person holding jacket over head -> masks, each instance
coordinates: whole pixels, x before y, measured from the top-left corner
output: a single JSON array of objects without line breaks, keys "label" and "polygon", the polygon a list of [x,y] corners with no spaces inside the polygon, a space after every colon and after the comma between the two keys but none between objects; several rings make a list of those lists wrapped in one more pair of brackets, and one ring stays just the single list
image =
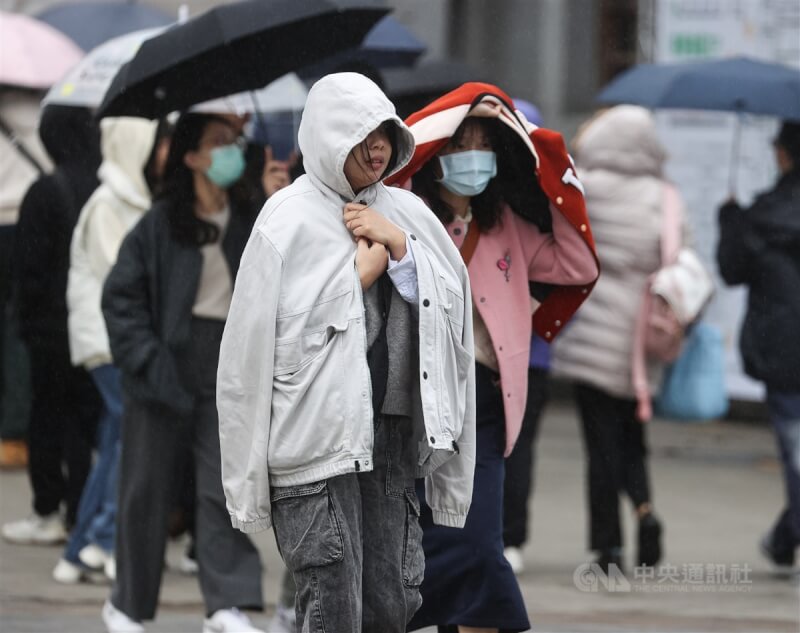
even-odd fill
[{"label": "person holding jacket over head", "polygon": [[116,540],[116,578],[110,599],[104,605],[102,616],[109,633],[144,631],[141,621],[155,617],[164,562],[168,519],[174,497],[176,460],[186,444],[191,445],[195,463],[196,501],[196,548],[199,580],[206,611],[203,633],[258,633],[241,609],[262,609],[260,554],[246,536],[230,527],[221,482],[220,447],[215,393],[219,346],[231,299],[234,277],[256,213],[246,203],[242,204],[235,186],[245,167],[239,134],[226,119],[212,115],[189,113],[179,117],[173,132],[161,190],[150,209],[126,236],[104,285],[102,304],[113,360],[122,373],[123,409]]},{"label": "person holding jacket over head", "polygon": [[[450,92],[410,116],[407,121],[418,145],[411,161],[392,181],[400,183],[413,176],[411,188],[428,203],[468,266],[473,302],[476,387],[476,467],[472,504],[464,530],[455,531],[432,520],[430,495],[426,489],[422,518],[427,568],[422,590],[423,605],[411,624],[412,629],[438,624],[440,631],[520,631],[529,629],[528,616],[516,578],[503,553],[503,499],[504,457],[510,456],[519,435],[527,397],[529,357],[532,328],[550,343],[589,293],[599,272],[581,190],[560,134],[530,124],[499,87],[471,81]],[[537,310],[532,310],[530,282],[537,282]]]},{"label": "person holding jacket over head", "polygon": [[414,478],[424,476],[435,521],[456,528],[464,525],[470,505],[474,464],[474,384],[469,280],[460,256],[436,217],[409,191],[384,186],[382,180],[405,165],[414,152],[413,138],[378,85],[356,72],[323,76],[310,90],[298,134],[306,174],[268,199],[242,257],[220,357],[218,392],[224,487],[233,524],[248,533],[273,527],[280,552],[296,583],[297,631],[402,633],[419,604],[424,564]]},{"label": "person holding jacket over head", "polygon": [[100,570],[113,580],[114,572],[114,526],[116,515],[117,475],[122,397],[118,370],[113,364],[101,303],[102,286],[108,273],[115,262],[122,239],[150,207],[154,179],[151,165],[156,147],[157,122],[139,118],[104,118],[100,124],[103,161],[98,172],[101,183],[81,210],[72,238],[67,293],[69,341],[72,363],[88,370],[104,403],[98,423],[97,457],[83,492],[76,522],[62,557],[52,572],[56,582],[69,583],[79,582],[87,570]]},{"label": "person holding jacket over head", "polygon": [[740,335],[741,354],[747,374],[765,383],[770,420],[775,433],[784,474],[786,505],[760,544],[763,554],[778,568],[791,568],[795,563],[796,550],[800,544],[800,339],[798,335],[800,320],[800,121],[784,121],[773,143],[779,173],[778,180],[772,188],[758,196],[751,206],[744,210],[735,199],[728,200],[719,210],[720,237],[717,249],[717,260],[722,278],[728,285],[745,285],[748,289],[747,311]]}]

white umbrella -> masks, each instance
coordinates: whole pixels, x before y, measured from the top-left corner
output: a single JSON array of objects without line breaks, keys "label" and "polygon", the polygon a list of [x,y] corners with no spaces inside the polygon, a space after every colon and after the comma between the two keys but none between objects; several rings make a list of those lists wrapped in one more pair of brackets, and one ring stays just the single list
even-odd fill
[{"label": "white umbrella", "polygon": [[224,113],[242,115],[249,113],[256,113],[295,112],[303,109],[307,98],[308,90],[305,84],[294,72],[282,76],[259,90],[244,92],[202,103],[192,107],[192,111],[211,113]]},{"label": "white umbrella", "polygon": [[130,61],[144,41],[162,32],[167,27],[156,27],[132,32],[109,40],[88,52],[85,57],[70,69],[64,77],[50,89],[43,100],[42,105],[52,104],[95,108],[99,106],[112,80],[122,65]]}]

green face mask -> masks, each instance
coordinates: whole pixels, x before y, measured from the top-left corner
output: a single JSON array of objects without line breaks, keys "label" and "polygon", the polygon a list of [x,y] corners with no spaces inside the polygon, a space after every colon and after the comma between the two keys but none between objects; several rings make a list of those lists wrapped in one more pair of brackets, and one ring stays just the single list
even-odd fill
[{"label": "green face mask", "polygon": [[211,152],[212,165],[206,170],[207,177],[215,184],[224,189],[228,188],[240,179],[245,169],[245,160],[243,151],[236,143],[215,148]]}]

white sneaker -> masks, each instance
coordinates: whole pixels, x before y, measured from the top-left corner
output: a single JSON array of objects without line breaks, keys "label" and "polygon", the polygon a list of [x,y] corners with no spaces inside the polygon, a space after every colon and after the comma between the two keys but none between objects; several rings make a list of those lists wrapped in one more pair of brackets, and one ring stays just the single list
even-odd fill
[{"label": "white sneaker", "polygon": [[55,581],[64,584],[76,584],[80,582],[84,579],[84,572],[81,567],[61,557],[52,572],[52,576]]},{"label": "white sneaker", "polygon": [[197,561],[189,556],[187,553],[183,553],[178,564],[178,568],[181,573],[187,575],[194,575],[198,574],[199,568]]},{"label": "white sneaker", "polygon": [[113,582],[116,578],[116,562],[115,557],[109,556],[106,560],[104,564],[103,571],[107,579]]},{"label": "white sneaker", "polygon": [[203,633],[265,633],[263,630],[255,628],[248,617],[236,608],[222,609],[213,613],[211,617],[204,620]]},{"label": "white sneaker", "polygon": [[78,557],[83,564],[92,569],[98,570],[103,569],[108,559],[113,557],[109,553],[96,544],[90,543],[81,549],[78,554]]},{"label": "white sneaker", "polygon": [[144,633],[145,629],[142,624],[133,620],[113,605],[110,600],[106,600],[103,607],[102,614],[102,618],[108,633]]},{"label": "white sneaker", "polygon": [[4,524],[2,528],[2,535],[4,539],[12,543],[19,544],[54,545],[62,543],[66,541],[67,534],[58,512],[46,516],[32,515],[28,518]]},{"label": "white sneaker", "polygon": [[504,556],[511,567],[513,572],[518,575],[524,571],[524,562],[521,549],[517,547],[511,546],[504,549]]},{"label": "white sneaker", "polygon": [[295,633],[296,629],[296,613],[294,607],[290,608],[283,605],[278,605],[274,616],[270,626],[270,633]]}]

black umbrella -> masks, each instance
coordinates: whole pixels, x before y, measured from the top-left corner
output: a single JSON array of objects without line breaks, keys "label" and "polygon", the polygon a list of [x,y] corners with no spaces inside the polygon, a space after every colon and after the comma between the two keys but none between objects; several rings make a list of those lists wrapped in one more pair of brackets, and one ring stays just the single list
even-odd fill
[{"label": "black umbrella", "polygon": [[368,31],[389,10],[368,2],[357,3],[347,0],[248,0],[216,7],[145,42],[130,62],[124,65],[115,77],[98,111],[99,116],[136,116],[156,118],[207,100],[262,87],[276,78],[361,42]]}]

